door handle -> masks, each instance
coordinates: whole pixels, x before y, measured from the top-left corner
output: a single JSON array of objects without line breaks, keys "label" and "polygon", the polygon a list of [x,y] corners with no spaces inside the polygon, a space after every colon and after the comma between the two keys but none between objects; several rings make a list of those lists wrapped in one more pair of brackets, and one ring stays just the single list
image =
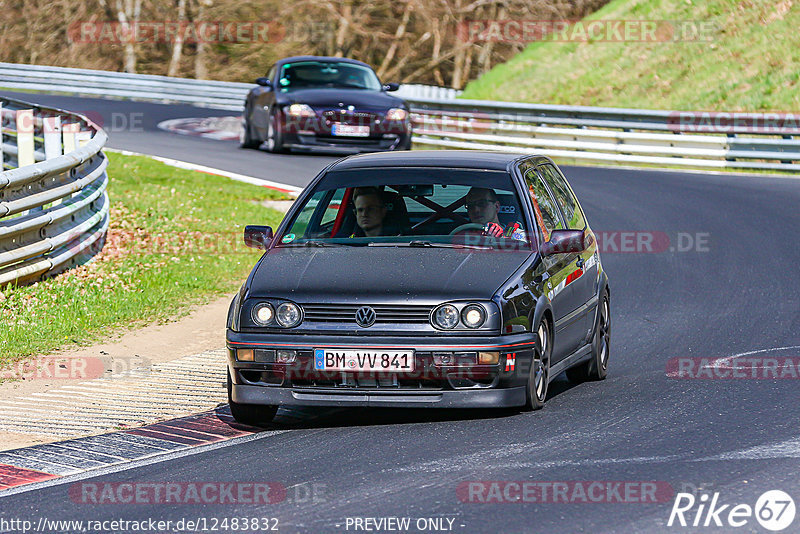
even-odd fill
[{"label": "door handle", "polygon": [[584,264],[585,264],[585,260],[583,257],[579,257],[576,263],[576,266],[579,268],[583,268]]}]

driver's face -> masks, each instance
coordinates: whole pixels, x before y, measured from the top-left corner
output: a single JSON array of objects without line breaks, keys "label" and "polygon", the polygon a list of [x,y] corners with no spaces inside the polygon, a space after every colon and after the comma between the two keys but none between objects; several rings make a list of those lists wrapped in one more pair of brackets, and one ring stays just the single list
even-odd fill
[{"label": "driver's face", "polygon": [[370,194],[364,194],[358,196],[354,202],[358,226],[366,232],[381,227],[387,210],[378,197]]},{"label": "driver's face", "polygon": [[478,195],[472,195],[467,197],[465,202],[469,218],[472,223],[481,224],[486,224],[490,222],[498,222],[499,201],[492,201],[487,194],[480,194]]}]

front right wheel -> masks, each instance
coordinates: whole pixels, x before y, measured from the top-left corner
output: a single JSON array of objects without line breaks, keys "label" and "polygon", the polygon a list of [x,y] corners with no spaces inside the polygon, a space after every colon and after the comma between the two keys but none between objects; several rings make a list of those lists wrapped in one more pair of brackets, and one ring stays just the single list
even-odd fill
[{"label": "front right wheel", "polygon": [[228,401],[231,413],[235,420],[240,423],[251,426],[264,426],[271,423],[277,412],[279,406],[258,405],[242,404],[234,402],[232,398],[232,382],[229,370],[228,372],[227,379],[227,385]]},{"label": "front right wheel", "polygon": [[526,399],[525,410],[537,410],[542,408],[546,399],[549,381],[552,337],[549,326],[546,320],[542,319],[537,330],[537,338],[530,370],[527,382],[526,393]]}]

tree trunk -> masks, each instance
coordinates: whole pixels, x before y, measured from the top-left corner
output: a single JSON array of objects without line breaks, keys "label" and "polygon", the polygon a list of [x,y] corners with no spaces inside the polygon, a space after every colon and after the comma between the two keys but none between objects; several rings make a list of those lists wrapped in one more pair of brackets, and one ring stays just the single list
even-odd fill
[{"label": "tree trunk", "polygon": [[121,24],[124,35],[128,36],[123,48],[123,55],[124,71],[130,73],[136,73],[136,38],[133,30],[138,22],[141,9],[142,0],[123,0],[116,0],[117,16],[118,20]]},{"label": "tree trunk", "polygon": [[184,39],[184,24],[186,16],[186,0],[178,0],[178,14],[177,21],[179,25],[179,29],[174,42],[172,53],[167,73],[168,76],[176,76],[179,71]]}]

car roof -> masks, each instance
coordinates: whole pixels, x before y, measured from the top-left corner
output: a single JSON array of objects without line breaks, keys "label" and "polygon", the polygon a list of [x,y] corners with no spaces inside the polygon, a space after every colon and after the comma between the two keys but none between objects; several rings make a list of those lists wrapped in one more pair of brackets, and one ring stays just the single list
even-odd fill
[{"label": "car roof", "polygon": [[373,68],[368,64],[354,59],[340,57],[318,56],[294,56],[281,59],[275,63],[277,65],[281,65],[287,63],[303,61],[329,61],[343,63],[350,63],[365,66],[371,69]]},{"label": "car roof", "polygon": [[419,151],[407,151],[385,152],[354,155],[334,163],[328,170],[333,171],[362,168],[383,167],[443,167],[494,170],[507,170],[509,164],[518,159],[525,157],[541,158],[548,161],[546,157],[529,154],[506,152],[451,150],[437,150]]}]

